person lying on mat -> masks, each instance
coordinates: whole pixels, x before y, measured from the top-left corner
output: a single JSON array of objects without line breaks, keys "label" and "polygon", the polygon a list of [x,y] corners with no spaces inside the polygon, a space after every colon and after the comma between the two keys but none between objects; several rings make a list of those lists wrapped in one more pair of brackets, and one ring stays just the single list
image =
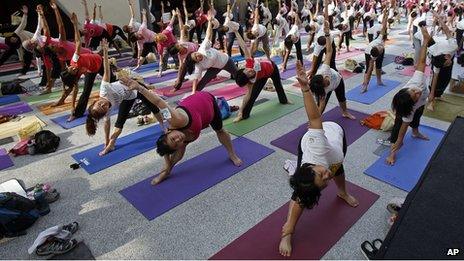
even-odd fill
[{"label": "person lying on mat", "polygon": [[420,30],[422,31],[423,39],[421,50],[415,73],[410,80],[406,83],[405,87],[395,94],[392,101],[392,108],[396,115],[395,122],[390,136],[388,140],[379,139],[378,142],[384,145],[391,145],[390,153],[386,160],[387,164],[392,165],[396,162],[396,155],[402,146],[405,135],[409,125],[412,129],[412,137],[421,139],[428,140],[428,137],[419,132],[420,119],[423,113],[424,107],[425,104],[429,95],[429,91],[426,85],[425,71],[426,65],[427,48],[433,41],[425,26],[421,26]]},{"label": "person lying on mat", "polygon": [[246,61],[244,69],[238,70],[235,79],[238,86],[247,88],[247,92],[242,102],[242,105],[236,117],[233,122],[237,122],[249,118],[253,106],[261,91],[269,78],[272,79],[276,91],[281,104],[292,104],[287,98],[281,81],[280,73],[277,66],[273,61],[266,58],[260,59],[256,59],[251,55],[251,51],[247,47],[243,39],[239,33],[235,31],[236,36],[240,47],[244,52]]},{"label": "person lying on mat", "polygon": [[213,48],[211,40],[212,34],[212,20],[213,18],[211,12],[208,12],[208,24],[205,38],[197,51],[188,55],[185,61],[188,73],[192,75],[193,82],[192,87],[192,95],[197,91],[200,91],[223,70],[224,70],[230,73],[232,78],[234,77],[237,71],[237,67],[231,58],[226,54]]},{"label": "person lying on mat", "polygon": [[345,86],[344,81],[342,77],[339,72],[330,67],[331,59],[332,61],[333,46],[330,41],[331,36],[329,31],[328,22],[326,22],[326,26],[324,28],[326,40],[326,52],[324,64],[322,64],[310,81],[310,86],[312,93],[314,93],[317,99],[318,107],[321,114],[325,111],[326,104],[330,98],[332,91],[335,91],[337,99],[342,110],[342,115],[347,118],[354,119],[356,118],[349,112],[347,108],[347,104],[345,94]]},{"label": "person lying on mat", "polygon": [[283,62],[282,66],[282,70],[285,71],[287,67],[287,63],[290,55],[292,51],[294,45],[295,45],[297,57],[297,60],[303,62],[303,56],[301,46],[301,40],[299,30],[300,30],[301,22],[300,18],[296,11],[294,11],[287,17],[291,18],[292,16],[295,22],[287,34],[284,41],[285,51],[284,59]]},{"label": "person lying on mat", "polygon": [[426,109],[433,111],[434,109],[435,99],[440,99],[451,80],[453,67],[454,67],[454,55],[458,48],[457,42],[452,33],[441,17],[434,13],[440,27],[446,36],[446,39],[437,39],[433,45],[428,48],[428,53],[432,56],[431,61],[433,71],[429,97],[428,98],[428,104]]},{"label": "person lying on mat", "polygon": [[334,122],[322,122],[321,115],[313,96],[303,65],[298,60],[297,65],[297,79],[300,83],[307,115],[309,120],[308,130],[301,139],[298,151],[298,160],[296,170],[290,178],[290,185],[293,189],[293,193],[291,199],[287,219],[282,228],[281,240],[279,246],[279,250],[280,254],[287,257],[291,255],[292,251],[292,237],[298,220],[303,213],[304,208],[312,209],[318,202],[321,195],[321,191],[326,188],[330,180],[333,179],[338,188],[337,196],[344,200],[349,206],[355,207],[359,205],[358,200],[346,191],[344,170],[343,163],[347,148],[345,133],[342,127]]},{"label": "person lying on mat", "polygon": [[365,57],[366,71],[364,77],[364,81],[361,88],[361,93],[365,93],[367,91],[372,74],[373,69],[375,64],[377,82],[377,86],[384,86],[381,78],[382,74],[382,66],[385,53],[385,41],[387,37],[387,17],[386,13],[388,8],[385,8],[382,23],[382,27],[380,35],[374,40],[370,42],[365,50]]},{"label": "person lying on mat", "polygon": [[[111,75],[111,70],[108,57],[108,42],[104,38],[101,43],[103,51],[103,62],[104,73],[100,88],[100,98],[89,105],[86,123],[87,134],[91,136],[95,135],[98,121],[104,117],[105,147],[98,155],[102,156],[114,150],[116,141],[118,137],[121,133],[124,125],[127,119],[132,106],[136,99],[140,99],[149,109],[153,113],[160,124],[161,128],[164,129],[163,119],[158,108],[147,100],[140,92],[128,89],[128,85],[131,81],[130,77],[123,70],[118,74],[119,82],[110,83]],[[110,137],[110,123],[111,109],[119,107],[118,114],[113,133]],[[139,84],[145,88],[147,87],[143,84]]]},{"label": "person lying on mat", "polygon": [[222,116],[215,97],[211,93],[199,91],[187,97],[180,102],[178,107],[174,108],[171,107],[155,93],[148,90],[135,81],[130,80],[128,85],[130,89],[135,90],[142,94],[153,104],[162,110],[163,116],[168,122],[170,127],[167,132],[159,137],[157,141],[157,153],[165,158],[165,166],[159,175],[152,180],[152,185],[158,184],[169,176],[174,166],[183,158],[187,145],[199,138],[201,130],[210,126],[213,128],[220,142],[226,149],[230,159],[235,166],[239,166],[243,163],[234,150],[230,135],[223,127]]},{"label": "person lying on mat", "polygon": [[[63,83],[67,86],[72,86],[72,108],[71,115],[68,120],[69,122],[84,115],[94,83],[97,74],[103,76],[104,72],[103,59],[99,53],[81,53],[82,46],[80,34],[78,27],[78,20],[76,14],[72,13],[71,21],[72,21],[74,27],[75,41],[75,52],[70,64],[61,74]],[[85,74],[84,84],[84,88],[76,106],[75,102],[77,97],[78,89],[78,82],[82,74]],[[116,81],[116,78],[113,74],[111,69],[110,71],[110,82]]]}]

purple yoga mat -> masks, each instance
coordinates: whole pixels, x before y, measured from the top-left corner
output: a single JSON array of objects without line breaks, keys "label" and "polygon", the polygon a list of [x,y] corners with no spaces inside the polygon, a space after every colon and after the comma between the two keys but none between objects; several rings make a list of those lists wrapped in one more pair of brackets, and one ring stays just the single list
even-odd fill
[{"label": "purple yoga mat", "polygon": [[281,229],[286,220],[289,204],[284,205],[260,222],[209,259],[218,260],[246,259],[257,260],[297,259],[306,260],[321,259],[324,255],[362,216],[375,202],[380,197],[371,192],[349,182],[346,182],[348,192],[356,198],[357,198],[360,204],[355,208],[351,207],[337,196],[337,187],[332,181],[329,186],[324,190],[317,206],[311,210],[305,210],[297,225],[292,240],[292,253],[290,258],[282,257],[279,253],[278,249],[281,236]]},{"label": "purple yoga mat", "polygon": [[242,137],[232,141],[235,150],[243,162],[242,166],[238,167],[232,164],[227,154],[226,150],[223,146],[219,146],[198,156],[184,162],[174,167],[170,177],[156,186],[152,186],[150,183],[153,178],[152,176],[119,192],[138,210],[149,220],[152,220],[220,182],[245,169],[274,152],[275,151],[264,146]]},{"label": "purple yoga mat", "polygon": [[[290,78],[296,76],[296,63],[289,65],[287,65],[287,70],[284,72],[282,72],[280,73],[281,79],[285,79],[285,80]],[[306,69],[308,69],[309,66],[311,66],[311,61],[307,60],[303,62]]]},{"label": "purple yoga mat", "polygon": [[[336,107],[331,110],[323,114],[323,121],[332,121],[337,123],[344,128],[346,137],[347,144],[350,145],[351,144],[367,132],[370,129],[362,125],[361,125],[359,121],[369,116],[370,115],[366,114],[352,110],[348,110],[356,117],[356,120],[347,119],[341,116],[341,109],[338,107]],[[271,141],[271,144],[284,150],[297,156],[299,142],[302,136],[306,133],[307,129],[307,124],[305,123],[294,130],[275,140]]]},{"label": "purple yoga mat", "polygon": [[156,73],[156,75],[144,78],[145,82],[149,83],[150,84],[154,84],[163,82],[171,80],[176,79],[178,75],[178,71],[170,71],[172,72],[163,73],[162,77],[158,77],[158,73]]},{"label": "purple yoga mat", "polygon": [[0,149],[0,170],[2,170],[8,168],[12,166],[14,166],[14,164],[10,157],[5,149]]},{"label": "purple yoga mat", "polygon": [[26,113],[32,111],[32,109],[28,104],[24,102],[20,102],[12,105],[5,106],[0,108],[0,114],[3,115],[18,115],[24,113]]}]

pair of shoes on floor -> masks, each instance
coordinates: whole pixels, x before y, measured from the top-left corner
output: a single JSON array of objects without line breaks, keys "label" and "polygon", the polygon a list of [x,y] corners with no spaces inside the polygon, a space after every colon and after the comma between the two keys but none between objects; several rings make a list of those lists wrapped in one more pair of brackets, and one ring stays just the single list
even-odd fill
[{"label": "pair of shoes on floor", "polygon": [[390,140],[386,139],[379,138],[378,140],[377,138],[377,143],[381,145],[390,147],[392,144]]},{"label": "pair of shoes on floor", "polygon": [[373,260],[380,249],[381,245],[382,245],[383,241],[379,239],[376,239],[371,242],[367,241],[364,241],[361,245],[361,250],[367,260]]},{"label": "pair of shoes on floor", "polygon": [[[63,254],[68,252],[75,248],[79,242],[75,239],[64,240],[54,237],[49,237],[46,242],[37,247],[36,251],[35,251],[38,256],[46,256]],[[74,222],[69,224],[62,227],[62,229],[67,231],[73,234],[77,231],[79,226],[77,222]]]}]

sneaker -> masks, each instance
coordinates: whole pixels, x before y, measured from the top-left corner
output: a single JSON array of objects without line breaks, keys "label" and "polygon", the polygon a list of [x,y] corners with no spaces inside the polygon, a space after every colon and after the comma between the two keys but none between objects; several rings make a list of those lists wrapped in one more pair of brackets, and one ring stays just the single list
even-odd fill
[{"label": "sneaker", "polygon": [[283,167],[285,171],[287,171],[290,176],[291,176],[295,173],[297,162],[292,160],[288,160],[288,158],[285,162]]},{"label": "sneaker", "polygon": [[367,241],[364,241],[361,245],[361,250],[363,254],[366,258],[367,260],[371,260],[374,259],[376,254],[378,250],[373,246],[371,242]]},{"label": "sneaker", "polygon": [[66,241],[63,241],[56,238],[52,238],[40,246],[36,249],[36,254],[39,256],[45,256],[58,254],[62,254],[66,253],[70,251],[76,246],[78,242],[74,239]]},{"label": "sneaker", "polygon": [[73,234],[78,230],[79,226],[78,222],[73,222],[69,224],[63,226],[62,229],[67,231],[71,233],[72,234]]},{"label": "sneaker", "polygon": [[381,145],[390,147],[392,144],[388,139],[383,139],[379,138],[378,140],[377,138],[377,143]]}]

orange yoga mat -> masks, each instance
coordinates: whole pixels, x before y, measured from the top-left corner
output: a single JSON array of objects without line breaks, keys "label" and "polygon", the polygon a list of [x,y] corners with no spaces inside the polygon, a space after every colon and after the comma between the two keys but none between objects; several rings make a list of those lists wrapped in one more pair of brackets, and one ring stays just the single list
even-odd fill
[{"label": "orange yoga mat", "polygon": [[[71,94],[65,101],[65,103],[59,106],[54,107],[50,106],[57,101],[42,104],[37,106],[38,109],[45,115],[51,115],[57,113],[66,111],[70,111],[72,107],[71,98]],[[99,98],[99,91],[95,91],[90,94],[88,105],[89,104]],[[76,100],[76,105],[79,98],[79,95]]]}]

